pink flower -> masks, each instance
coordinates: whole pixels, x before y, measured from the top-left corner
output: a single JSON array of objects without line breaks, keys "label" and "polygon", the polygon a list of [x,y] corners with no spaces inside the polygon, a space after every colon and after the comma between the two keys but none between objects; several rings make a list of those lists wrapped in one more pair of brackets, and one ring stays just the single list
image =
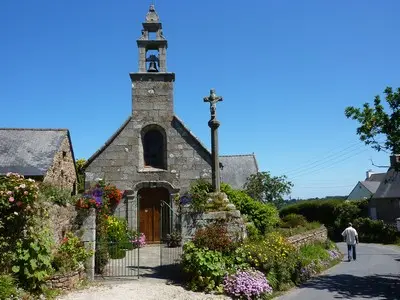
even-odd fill
[{"label": "pink flower", "polygon": [[9,197],[9,202],[14,202],[14,198],[13,197]]},{"label": "pink flower", "polygon": [[20,188],[17,186],[13,188],[16,190],[18,190]]},{"label": "pink flower", "polygon": [[12,174],[13,173],[9,172],[5,175],[8,177],[10,177]]},{"label": "pink flower", "polygon": [[24,191],[24,195],[28,195],[28,191]]},{"label": "pink flower", "polygon": [[26,185],[25,184],[21,184],[19,187],[23,189],[25,189]]},{"label": "pink flower", "polygon": [[7,195],[12,195],[13,192],[11,191],[7,191]]}]

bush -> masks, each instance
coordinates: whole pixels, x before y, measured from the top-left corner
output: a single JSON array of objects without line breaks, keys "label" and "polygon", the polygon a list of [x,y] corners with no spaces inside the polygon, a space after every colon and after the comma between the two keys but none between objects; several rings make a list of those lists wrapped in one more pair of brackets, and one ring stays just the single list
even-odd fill
[{"label": "bush", "polygon": [[222,184],[221,187],[222,192],[226,193],[229,199],[243,215],[246,215],[248,219],[252,222],[260,233],[260,234],[264,234],[270,231],[278,224],[280,220],[278,211],[273,204],[259,202],[253,199],[249,196],[243,191],[235,190],[226,184]]},{"label": "bush", "polygon": [[261,271],[266,274],[274,290],[279,290],[284,289],[285,286],[294,284],[293,277],[296,272],[298,261],[297,251],[295,249],[291,244],[287,243],[285,239],[280,235],[276,233],[269,233],[263,240],[247,242],[235,252],[238,258],[242,257],[242,259],[252,267]]},{"label": "bush", "polygon": [[304,201],[287,206],[280,210],[280,216],[283,218],[290,214],[299,214],[304,216],[307,220],[309,222],[317,221],[323,224],[327,227],[329,237],[335,241],[341,240],[341,233],[347,225],[348,222],[352,221],[358,217],[368,217],[368,200],[356,201],[351,201],[337,200],[333,200],[316,200]]},{"label": "bush", "polygon": [[297,228],[295,227],[305,226],[307,223],[307,221],[305,217],[301,215],[295,214],[292,213],[287,215],[282,218],[281,227],[288,228]]},{"label": "bush", "polygon": [[180,247],[181,246],[182,238],[181,233],[177,231],[175,231],[170,234],[167,234],[166,240],[167,244],[167,246],[172,248],[176,247]]},{"label": "bush", "polygon": [[5,176],[0,176],[0,258],[0,270],[5,273],[13,273],[14,277],[18,282],[21,287],[30,292],[42,292],[44,287],[45,280],[50,276],[53,271],[51,263],[53,242],[49,227],[49,218],[47,208],[45,204],[38,196],[38,186],[33,179],[25,179],[24,176],[14,173],[9,173]]},{"label": "bush", "polygon": [[92,255],[93,253],[85,249],[83,242],[79,241],[81,240],[71,232],[68,232],[65,237],[62,241],[54,257],[53,265],[56,271],[63,273],[83,269],[86,259]]},{"label": "bush", "polygon": [[247,235],[250,240],[254,239],[258,239],[260,236],[260,234],[258,230],[255,226],[254,223],[250,222],[252,223],[247,223],[246,226]]},{"label": "bush", "polygon": [[254,270],[246,270],[242,271],[240,270],[235,273],[231,275],[225,277],[223,285],[224,285],[224,291],[229,295],[236,298],[240,298],[244,297],[248,299],[258,298],[262,296],[272,294],[272,289],[269,283],[264,274],[258,271]]},{"label": "bush", "polygon": [[196,291],[200,290],[208,292],[218,289],[222,293],[222,284],[224,276],[228,273],[228,269],[227,260],[221,252],[197,247],[193,242],[189,242],[184,245],[184,252],[182,256],[182,265],[184,271],[188,277],[189,289]]},{"label": "bush", "polygon": [[206,207],[208,196],[209,198],[209,192],[210,194],[213,190],[212,189],[212,185],[207,181],[203,179],[199,179],[191,183],[189,191],[192,200],[191,203],[192,208],[196,211],[204,211]]},{"label": "bush", "polygon": [[19,293],[19,292],[16,287],[16,283],[14,279],[11,275],[0,275],[0,299],[8,299],[6,300],[21,299],[18,297]]},{"label": "bush", "polygon": [[392,225],[386,224],[380,220],[374,220],[367,218],[356,218],[353,223],[353,227],[357,230],[359,237],[360,242],[371,243],[395,243],[397,239],[398,235],[396,227]]},{"label": "bush", "polygon": [[75,204],[76,200],[76,197],[72,196],[71,197],[71,192],[70,190],[59,187],[49,184],[41,183],[39,187],[39,196],[44,198],[43,199],[43,200],[51,202],[61,206],[65,206],[68,204]]},{"label": "bush", "polygon": [[201,248],[223,252],[230,252],[236,248],[236,242],[235,244],[229,236],[227,229],[226,224],[222,223],[214,223],[207,226],[196,231],[193,241],[196,247]]}]

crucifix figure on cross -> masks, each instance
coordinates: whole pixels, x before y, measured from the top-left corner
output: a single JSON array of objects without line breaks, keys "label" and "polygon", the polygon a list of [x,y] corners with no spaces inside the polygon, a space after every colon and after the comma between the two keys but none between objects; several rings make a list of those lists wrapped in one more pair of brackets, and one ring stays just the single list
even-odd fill
[{"label": "crucifix figure on cross", "polygon": [[210,94],[208,97],[204,97],[204,102],[209,102],[210,104],[211,120],[214,120],[216,117],[216,103],[220,101],[223,101],[223,98],[219,96],[216,95],[215,90],[216,89],[212,89],[210,90]]},{"label": "crucifix figure on cross", "polygon": [[212,162],[212,183],[214,192],[220,192],[220,175],[219,168],[218,145],[218,128],[220,124],[218,120],[216,120],[216,103],[223,100],[222,97],[216,95],[215,90],[211,88],[209,97],[204,97],[204,102],[209,102],[210,104],[211,119],[209,120],[208,124],[211,130],[211,134]]}]

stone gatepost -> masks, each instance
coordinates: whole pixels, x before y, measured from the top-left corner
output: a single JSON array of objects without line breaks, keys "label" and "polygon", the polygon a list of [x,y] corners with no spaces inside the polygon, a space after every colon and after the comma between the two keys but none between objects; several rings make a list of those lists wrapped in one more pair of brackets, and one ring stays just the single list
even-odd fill
[{"label": "stone gatepost", "polygon": [[89,208],[88,214],[86,218],[84,218],[83,223],[81,228],[83,232],[81,239],[85,246],[86,250],[93,251],[93,255],[89,257],[86,261],[85,265],[86,273],[88,280],[94,280],[95,264],[95,260],[96,238],[96,210],[93,208]]}]

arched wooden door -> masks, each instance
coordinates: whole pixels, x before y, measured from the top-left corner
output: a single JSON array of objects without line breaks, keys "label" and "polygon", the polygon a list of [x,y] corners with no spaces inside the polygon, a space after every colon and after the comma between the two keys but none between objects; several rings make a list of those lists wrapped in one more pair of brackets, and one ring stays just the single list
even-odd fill
[{"label": "arched wooden door", "polygon": [[140,202],[139,221],[139,231],[145,234],[147,243],[159,243],[161,235],[160,231],[161,207],[161,201],[169,202],[169,193],[167,189],[163,188],[141,188],[138,193]]}]

